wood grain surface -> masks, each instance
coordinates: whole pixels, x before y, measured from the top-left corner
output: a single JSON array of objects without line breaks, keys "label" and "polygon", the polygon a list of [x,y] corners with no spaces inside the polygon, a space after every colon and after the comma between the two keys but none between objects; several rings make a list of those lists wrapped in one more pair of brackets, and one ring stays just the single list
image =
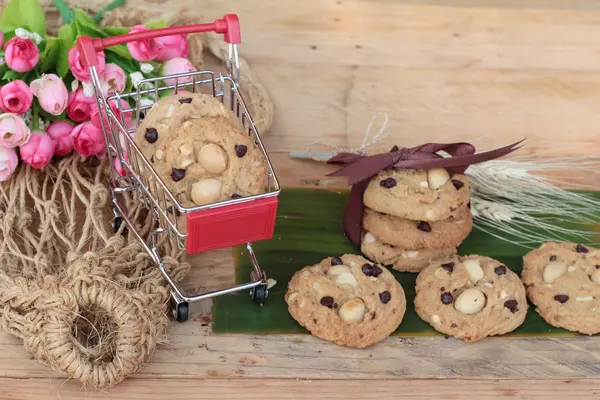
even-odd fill
[{"label": "wood grain surface", "polygon": [[[344,147],[359,147],[367,125],[375,113],[388,113],[390,134],[381,146],[418,144],[427,141],[470,141],[482,149],[528,137],[528,144],[520,154],[559,155],[588,155],[600,152],[600,47],[600,2],[592,0],[505,0],[303,0],[226,0],[173,0],[163,1],[131,0],[127,3],[174,13],[182,7],[193,7],[207,21],[232,11],[240,15],[244,43],[240,49],[270,93],[276,105],[275,125],[263,136],[283,185],[323,186],[344,185],[343,181],[322,178],[328,167],[315,163],[288,159],[288,151],[303,150],[316,140]],[[584,337],[565,339],[490,339],[470,344],[445,338],[389,339],[367,350],[344,349],[306,335],[290,336],[210,335],[209,303],[193,305],[191,322],[172,325],[169,343],[158,347],[150,363],[141,372],[108,392],[83,391],[77,382],[64,382],[28,356],[16,338],[0,333],[0,399],[65,399],[96,398],[119,399],[313,399],[388,399],[409,398],[438,399],[534,399],[597,398],[600,385],[600,339]],[[225,287],[233,281],[231,250],[224,250],[192,257],[194,268],[185,286],[195,289]]]}]

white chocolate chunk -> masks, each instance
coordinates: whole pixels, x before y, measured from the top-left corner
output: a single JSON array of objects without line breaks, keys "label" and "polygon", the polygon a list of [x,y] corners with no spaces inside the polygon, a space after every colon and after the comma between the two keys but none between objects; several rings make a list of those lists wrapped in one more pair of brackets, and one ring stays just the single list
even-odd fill
[{"label": "white chocolate chunk", "polygon": [[420,184],[421,187],[424,188],[429,188],[429,185],[427,181],[421,181]]},{"label": "white chocolate chunk", "polygon": [[443,168],[436,168],[428,170],[427,175],[428,185],[430,189],[437,189],[446,183],[450,178],[448,172]]},{"label": "white chocolate chunk", "polygon": [[320,285],[319,282],[315,281],[314,283],[313,281],[313,289],[318,290]]},{"label": "white chocolate chunk", "polygon": [[170,118],[173,114],[175,110],[175,109],[174,105],[170,104],[169,103],[166,113],[166,118]]},{"label": "white chocolate chunk", "polygon": [[156,151],[154,157],[155,155],[155,159],[160,161],[160,160],[164,159],[166,152],[166,147],[165,145],[161,145]]},{"label": "white chocolate chunk", "polygon": [[440,317],[437,315],[432,315],[431,320],[432,323],[437,325],[438,324],[441,322]]},{"label": "white chocolate chunk", "polygon": [[184,155],[191,155],[193,152],[193,148],[192,146],[187,144],[184,144],[179,147],[179,149],[180,153]]},{"label": "white chocolate chunk", "polygon": [[215,179],[206,179],[200,181],[193,184],[191,192],[191,197],[193,202],[197,205],[204,205],[212,203],[218,201],[221,195],[222,184],[219,180]]},{"label": "white chocolate chunk", "polygon": [[406,258],[413,259],[417,257],[419,253],[418,251],[410,250],[403,253],[403,258]]},{"label": "white chocolate chunk", "polygon": [[330,276],[335,277],[333,276],[338,276],[344,273],[349,273],[350,271],[349,267],[348,267],[344,265],[335,265],[331,267],[327,270],[327,275]]},{"label": "white chocolate chunk", "polygon": [[568,268],[568,272],[572,272],[576,270],[577,269],[573,266],[569,266]]},{"label": "white chocolate chunk", "polygon": [[307,277],[311,274],[310,271],[306,270],[302,272],[301,275],[303,277]]},{"label": "white chocolate chunk", "polygon": [[484,277],[484,273],[480,265],[480,261],[473,259],[469,259],[471,260],[464,260],[463,265],[466,269],[472,282],[475,283],[482,279]]},{"label": "white chocolate chunk", "polygon": [[592,282],[593,282],[600,285],[600,269],[596,269],[591,276],[591,278]]},{"label": "white chocolate chunk", "polygon": [[288,302],[291,302],[295,300],[298,294],[297,292],[294,292],[290,294],[288,298]]},{"label": "white chocolate chunk", "polygon": [[577,296],[576,301],[589,301],[593,300],[593,297],[591,296],[588,296],[584,297],[578,297]]},{"label": "white chocolate chunk", "polygon": [[487,282],[483,283],[483,287],[484,286],[488,288],[493,288],[493,286],[490,282]]},{"label": "white chocolate chunk", "polygon": [[223,149],[218,145],[214,143],[209,143],[202,147],[198,152],[197,156],[199,162],[205,170],[212,174],[221,174],[226,170],[227,166],[227,155]]},{"label": "white chocolate chunk", "polygon": [[508,293],[506,291],[502,290],[500,293],[500,299],[504,299],[508,297]]},{"label": "white chocolate chunk", "polygon": [[343,273],[337,277],[336,281],[336,285],[340,286],[344,285],[348,285],[352,287],[356,287],[357,285],[357,281],[354,275],[348,272],[347,273]]},{"label": "white chocolate chunk", "polygon": [[377,240],[376,239],[371,233],[367,232],[364,237],[364,242],[368,244],[373,243]]},{"label": "white chocolate chunk", "polygon": [[469,288],[460,294],[454,303],[454,308],[460,313],[469,315],[474,314],[482,310],[486,304],[486,300],[485,296],[479,289],[475,288]]},{"label": "white chocolate chunk", "polygon": [[550,284],[554,282],[558,278],[564,274],[565,274],[567,270],[567,266],[564,262],[560,261],[555,261],[550,263],[544,268],[543,275],[543,279],[546,284]]},{"label": "white chocolate chunk", "polygon": [[364,302],[359,298],[352,298],[346,302],[340,307],[339,311],[339,315],[342,320],[347,323],[352,323],[359,322],[363,320],[366,308]]},{"label": "white chocolate chunk", "polygon": [[431,220],[431,221],[435,219],[436,215],[436,213],[432,210],[426,210],[425,214],[426,220]]}]

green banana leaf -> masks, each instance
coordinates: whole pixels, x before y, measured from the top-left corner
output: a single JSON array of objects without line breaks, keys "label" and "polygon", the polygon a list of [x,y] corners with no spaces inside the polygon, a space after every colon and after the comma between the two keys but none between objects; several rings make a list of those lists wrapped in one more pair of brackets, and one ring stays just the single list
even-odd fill
[{"label": "green banana leaf", "polygon": [[[255,305],[247,293],[241,293],[217,297],[214,302],[212,316],[214,333],[281,334],[308,333],[288,313],[284,297],[289,279],[299,269],[319,262],[326,257],[348,253],[360,254],[360,250],[355,248],[342,231],[342,220],[348,192],[316,189],[284,188],[281,193],[274,235],[272,239],[254,243],[253,247],[261,267],[269,277],[278,282],[270,291],[268,301],[262,306]],[[519,275],[522,268],[522,257],[528,249],[497,238],[474,227],[473,231],[459,248],[459,254],[474,254],[485,255],[499,260]],[[394,335],[403,336],[427,336],[440,335],[418,317],[413,308],[416,274],[392,271],[407,295],[407,313]],[[506,336],[574,336],[572,332],[550,326],[535,311],[535,307],[530,306],[525,324]],[[252,266],[244,245],[234,248],[236,284],[248,282]],[[599,226],[586,226],[588,231],[598,231]],[[577,241],[573,238],[564,237],[566,241]],[[600,192],[592,195],[600,200]],[[571,224],[559,223],[565,227]]]}]

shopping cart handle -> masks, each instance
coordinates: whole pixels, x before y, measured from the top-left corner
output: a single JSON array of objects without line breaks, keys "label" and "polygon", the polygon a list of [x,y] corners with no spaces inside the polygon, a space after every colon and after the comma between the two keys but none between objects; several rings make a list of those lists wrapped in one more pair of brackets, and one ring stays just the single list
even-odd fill
[{"label": "shopping cart handle", "polygon": [[98,61],[96,53],[104,50],[105,48],[130,42],[174,35],[184,35],[193,33],[214,31],[219,34],[223,34],[225,42],[232,44],[237,44],[241,43],[241,36],[239,20],[237,14],[227,14],[221,19],[217,19],[212,23],[187,25],[170,27],[129,34],[124,34],[102,39],[100,38],[93,39],[88,36],[79,37],[77,41],[77,46],[84,66],[89,67],[98,65]]}]

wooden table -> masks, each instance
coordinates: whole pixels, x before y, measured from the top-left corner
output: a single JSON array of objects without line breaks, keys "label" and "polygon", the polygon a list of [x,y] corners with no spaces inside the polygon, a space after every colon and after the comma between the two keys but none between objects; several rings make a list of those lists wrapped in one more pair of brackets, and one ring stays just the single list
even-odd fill
[{"label": "wooden table", "polygon": [[[289,159],[288,152],[305,149],[311,142],[322,141],[344,147],[360,147],[367,124],[376,113],[388,113],[390,134],[383,142],[385,148],[393,144],[414,145],[422,142],[468,140],[483,149],[528,137],[529,143],[521,154],[597,154],[600,150],[600,47],[600,3],[590,0],[505,0],[314,0],[290,1],[206,0],[197,5],[207,20],[235,11],[241,17],[244,42],[241,50],[271,94],[278,110],[273,128],[264,137],[283,184],[325,187],[344,183],[323,178],[326,166]],[[168,344],[159,346],[148,367],[107,393],[81,392],[79,384],[53,375],[26,354],[19,342],[7,334],[0,335],[0,398],[23,399],[71,399],[90,398],[125,399],[378,399],[392,398],[453,399],[542,399],[591,398],[600,392],[600,339],[584,337],[567,339],[519,339],[491,338],[472,344],[445,338],[391,338],[363,351],[339,347],[306,335],[288,336],[210,335],[209,304],[195,304],[191,321],[184,324],[173,323]],[[223,287],[233,282],[231,251],[225,250],[193,257],[194,269],[187,283],[191,287]],[[170,0],[147,5],[175,11],[179,5],[195,5],[195,0]]]}]

